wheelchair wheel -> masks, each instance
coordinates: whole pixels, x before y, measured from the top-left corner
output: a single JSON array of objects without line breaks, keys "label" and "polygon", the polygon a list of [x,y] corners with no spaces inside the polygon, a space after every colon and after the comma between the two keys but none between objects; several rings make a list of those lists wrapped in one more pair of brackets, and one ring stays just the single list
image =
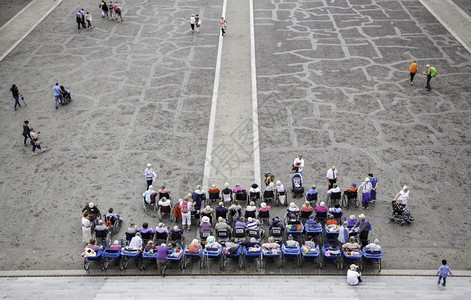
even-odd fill
[{"label": "wheelchair wheel", "polygon": [[105,270],[104,265],[104,259],[102,258],[99,263],[100,263],[100,268],[102,272]]},{"label": "wheelchair wheel", "polygon": [[119,232],[121,227],[121,222],[123,221],[119,220],[116,220],[114,224],[113,225],[113,233],[115,234]]},{"label": "wheelchair wheel", "polygon": [[90,264],[87,258],[84,258],[84,269],[85,271],[89,271],[90,265]]},{"label": "wheelchair wheel", "polygon": [[183,256],[181,260],[182,260],[182,270],[186,268],[187,264],[186,263],[186,256],[184,253]]},{"label": "wheelchair wheel", "polygon": [[239,269],[241,269],[245,267],[244,260],[242,253],[241,253],[238,258],[238,261]]},{"label": "wheelchair wheel", "polygon": [[343,265],[341,261],[338,261],[336,264],[336,266],[338,270],[342,269]]},{"label": "wheelchair wheel", "polygon": [[204,257],[201,257],[199,262],[199,266],[201,270],[204,266],[204,264],[205,260]]},{"label": "wheelchair wheel", "polygon": [[389,219],[389,221],[394,223],[396,220],[392,215]]},{"label": "wheelchair wheel", "polygon": [[145,199],[141,200],[144,202],[142,202],[143,204],[143,208],[146,213],[146,209],[147,210]]},{"label": "wheelchair wheel", "polygon": [[378,272],[381,272],[382,266],[381,259],[379,259],[378,266]]},{"label": "wheelchair wheel", "polygon": [[224,254],[221,254],[220,265],[220,270],[222,271],[224,268],[225,267],[224,263],[225,259],[224,260],[225,256]]},{"label": "wheelchair wheel", "polygon": [[300,267],[302,263],[302,256],[303,255],[299,254],[296,259],[296,267]]}]

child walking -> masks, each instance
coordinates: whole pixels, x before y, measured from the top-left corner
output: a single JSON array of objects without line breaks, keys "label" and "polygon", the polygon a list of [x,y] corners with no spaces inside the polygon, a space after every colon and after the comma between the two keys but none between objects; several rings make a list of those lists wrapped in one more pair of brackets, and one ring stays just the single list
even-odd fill
[{"label": "child walking", "polygon": [[437,272],[437,275],[439,275],[437,286],[440,286],[441,281],[443,278],[443,282],[442,286],[445,287],[446,285],[446,279],[448,275],[448,274],[453,275],[450,269],[447,265],[447,261],[446,260],[442,260],[442,264],[439,268]]}]

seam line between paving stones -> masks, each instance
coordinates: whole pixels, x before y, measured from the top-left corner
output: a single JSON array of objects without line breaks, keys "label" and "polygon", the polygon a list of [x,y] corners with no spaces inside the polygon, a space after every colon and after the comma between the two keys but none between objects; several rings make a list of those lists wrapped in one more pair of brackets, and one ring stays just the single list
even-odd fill
[{"label": "seam line between paving stones", "polygon": [[[56,0],[54,5],[35,23],[34,24],[25,34],[21,36],[21,38],[16,41],[0,58],[0,62],[16,48],[33,30],[51,13],[63,0]],[[38,0],[34,0],[17,14],[4,25],[5,26],[6,25],[15,18],[21,13],[25,11],[28,6],[36,2]]]},{"label": "seam line between paving stones", "polygon": [[[471,54],[471,48],[465,40],[461,38],[461,36],[454,30],[455,26],[450,25],[449,23],[444,21],[440,14],[433,8],[433,4],[426,0],[419,0],[422,5],[443,25],[467,51]],[[450,10],[453,9],[462,16],[469,21],[468,25],[471,25],[471,17],[465,13],[462,9],[450,0],[440,0],[447,3]],[[467,24],[463,24],[465,28]],[[467,42],[471,43],[471,40]]]}]

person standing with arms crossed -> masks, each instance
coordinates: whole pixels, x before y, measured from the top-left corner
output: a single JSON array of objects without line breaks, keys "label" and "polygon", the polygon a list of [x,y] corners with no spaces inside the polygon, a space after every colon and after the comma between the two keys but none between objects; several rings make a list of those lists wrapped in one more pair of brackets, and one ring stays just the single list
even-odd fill
[{"label": "person standing with arms crossed", "polygon": [[412,87],[413,83],[413,80],[418,68],[418,66],[415,60],[413,60],[411,64],[409,69],[410,73],[410,84]]}]

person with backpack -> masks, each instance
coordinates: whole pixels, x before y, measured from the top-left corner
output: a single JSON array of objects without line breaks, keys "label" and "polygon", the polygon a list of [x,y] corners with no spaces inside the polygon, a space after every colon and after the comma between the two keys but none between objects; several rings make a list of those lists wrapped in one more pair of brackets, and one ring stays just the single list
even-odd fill
[{"label": "person with backpack", "polygon": [[117,0],[113,6],[114,11],[115,13],[116,19],[118,23],[121,21],[122,21],[122,11],[121,6],[118,2]]},{"label": "person with backpack", "polygon": [[183,200],[180,199],[180,206],[182,217],[182,224],[183,230],[190,231],[191,231],[191,216],[192,202],[189,202],[190,199],[192,199],[192,194],[189,194],[185,196]]},{"label": "person with backpack", "polygon": [[435,67],[431,67],[428,63],[426,66],[426,72],[423,74],[427,76],[426,86],[425,88],[429,91],[431,91],[431,87],[430,82],[433,77],[436,77],[437,71]]}]

